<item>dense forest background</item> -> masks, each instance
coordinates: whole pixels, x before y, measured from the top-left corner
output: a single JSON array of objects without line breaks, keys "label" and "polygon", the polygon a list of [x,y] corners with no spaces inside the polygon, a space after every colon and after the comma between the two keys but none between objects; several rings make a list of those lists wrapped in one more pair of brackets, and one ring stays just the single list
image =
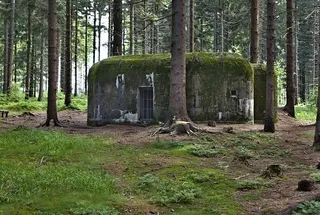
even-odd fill
[{"label": "dense forest background", "polygon": [[[171,44],[171,0],[132,0],[118,1],[98,0],[94,1],[74,0],[57,0],[59,61],[59,74],[58,81],[59,91],[65,91],[65,74],[71,74],[72,94],[86,93],[87,89],[86,79],[90,66],[94,63],[111,55],[120,54],[124,55],[137,54],[169,53]],[[47,2],[36,0],[24,1],[20,0],[0,1],[2,29],[0,28],[1,42],[0,47],[2,59],[0,63],[1,73],[1,88],[4,94],[7,90],[8,76],[13,82],[14,88],[25,91],[25,98],[40,96],[41,101],[42,92],[47,90],[47,62],[46,58],[47,50]],[[250,60],[250,15],[251,1],[247,0],[187,0],[187,50],[199,52],[235,52]],[[306,102],[313,97],[319,69],[318,62],[319,30],[319,1],[297,1],[294,6],[294,71],[296,79],[299,102]],[[276,2],[276,65],[279,78],[279,104],[285,104],[285,83],[286,25],[286,0],[281,0]],[[260,0],[259,5],[259,63],[266,63],[266,0]],[[119,40],[121,49],[114,47],[119,47]],[[8,70],[12,70],[9,75]]]}]

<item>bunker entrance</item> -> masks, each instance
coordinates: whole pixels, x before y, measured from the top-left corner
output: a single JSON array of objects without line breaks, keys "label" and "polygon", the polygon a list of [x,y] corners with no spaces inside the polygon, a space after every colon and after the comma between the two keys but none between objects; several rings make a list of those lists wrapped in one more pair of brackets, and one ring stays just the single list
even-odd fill
[{"label": "bunker entrance", "polygon": [[139,120],[142,121],[149,121],[153,120],[153,87],[139,87]]}]

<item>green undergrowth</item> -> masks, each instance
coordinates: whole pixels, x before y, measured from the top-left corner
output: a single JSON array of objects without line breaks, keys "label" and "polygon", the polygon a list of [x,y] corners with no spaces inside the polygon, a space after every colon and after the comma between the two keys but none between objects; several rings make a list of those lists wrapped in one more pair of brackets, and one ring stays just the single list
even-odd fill
[{"label": "green undergrowth", "polygon": [[[35,98],[30,98],[27,100],[24,99],[24,95],[20,93],[19,93],[14,96],[8,97],[2,94],[0,94],[0,110],[7,110],[11,112],[18,112],[16,113],[34,111],[34,112],[46,110],[47,106],[47,96],[45,95],[43,99],[44,100],[40,102]],[[58,111],[67,110],[76,110],[85,111],[87,108],[87,97],[84,95],[80,95],[76,97],[72,97],[72,101],[71,105],[67,107],[67,106],[64,105],[64,94],[58,92],[57,97],[57,105]]]},{"label": "green undergrowth", "polygon": [[[238,178],[231,169],[234,164],[232,160],[236,157],[242,157],[250,162],[255,159],[266,158],[275,159],[290,156],[290,154],[276,152],[287,151],[279,146],[275,135],[256,132],[247,132],[232,134],[201,135],[188,141],[173,140],[163,140],[159,138],[148,144],[117,144],[115,139],[104,136],[91,135],[87,136],[69,135],[60,131],[46,131],[38,129],[17,129],[0,132],[0,214],[120,214],[145,214],[147,210],[157,211],[161,214],[168,214],[173,212],[178,215],[195,214],[222,214],[231,215],[238,214],[244,211],[239,201],[249,201],[261,198],[262,190],[272,186],[272,182],[259,178]],[[241,199],[234,194],[239,192],[243,192]],[[274,153],[266,151],[273,149]]]},{"label": "green undergrowth", "polygon": [[320,202],[318,201],[309,201],[299,204],[297,209],[294,213],[293,211],[293,215],[312,215],[319,214],[320,208]]},{"label": "green undergrowth", "polygon": [[307,105],[299,105],[295,107],[296,114],[296,118],[302,120],[314,121],[316,120],[316,116],[317,110],[315,106]]},{"label": "green undergrowth", "polygon": [[[96,211],[96,214],[119,214],[114,206],[119,198],[115,186],[115,179],[102,169],[99,164],[103,161],[103,156],[102,152],[108,148],[110,141],[97,138],[80,138],[72,137],[60,132],[50,132],[38,130],[17,129],[12,131],[1,132],[0,147],[0,214],[86,214],[85,211]],[[104,211],[114,211],[111,213],[99,213]]]}]

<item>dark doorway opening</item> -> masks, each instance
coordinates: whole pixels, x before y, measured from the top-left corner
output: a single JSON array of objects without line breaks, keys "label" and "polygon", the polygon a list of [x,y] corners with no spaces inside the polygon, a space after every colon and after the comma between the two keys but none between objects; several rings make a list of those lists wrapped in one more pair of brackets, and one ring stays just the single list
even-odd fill
[{"label": "dark doorway opening", "polygon": [[153,120],[153,87],[140,87],[139,90],[139,120],[142,121],[149,121]]}]

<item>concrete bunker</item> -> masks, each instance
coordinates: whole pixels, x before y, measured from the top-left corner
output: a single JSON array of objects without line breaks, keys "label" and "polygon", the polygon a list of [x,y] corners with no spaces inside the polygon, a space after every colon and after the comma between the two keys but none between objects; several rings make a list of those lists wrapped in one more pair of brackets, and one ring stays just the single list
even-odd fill
[{"label": "concrete bunker", "polygon": [[[95,64],[90,70],[88,78],[88,125],[96,126],[111,123],[115,123],[128,122],[129,123],[166,121],[166,119],[169,102],[170,74],[170,54],[157,54],[155,55],[121,56],[111,57]],[[190,118],[195,121],[202,121],[213,120],[227,122],[253,122],[254,111],[253,92],[253,71],[249,62],[238,55],[232,54],[192,53],[187,53],[186,60],[187,80],[186,84],[187,98],[187,108]]]}]

